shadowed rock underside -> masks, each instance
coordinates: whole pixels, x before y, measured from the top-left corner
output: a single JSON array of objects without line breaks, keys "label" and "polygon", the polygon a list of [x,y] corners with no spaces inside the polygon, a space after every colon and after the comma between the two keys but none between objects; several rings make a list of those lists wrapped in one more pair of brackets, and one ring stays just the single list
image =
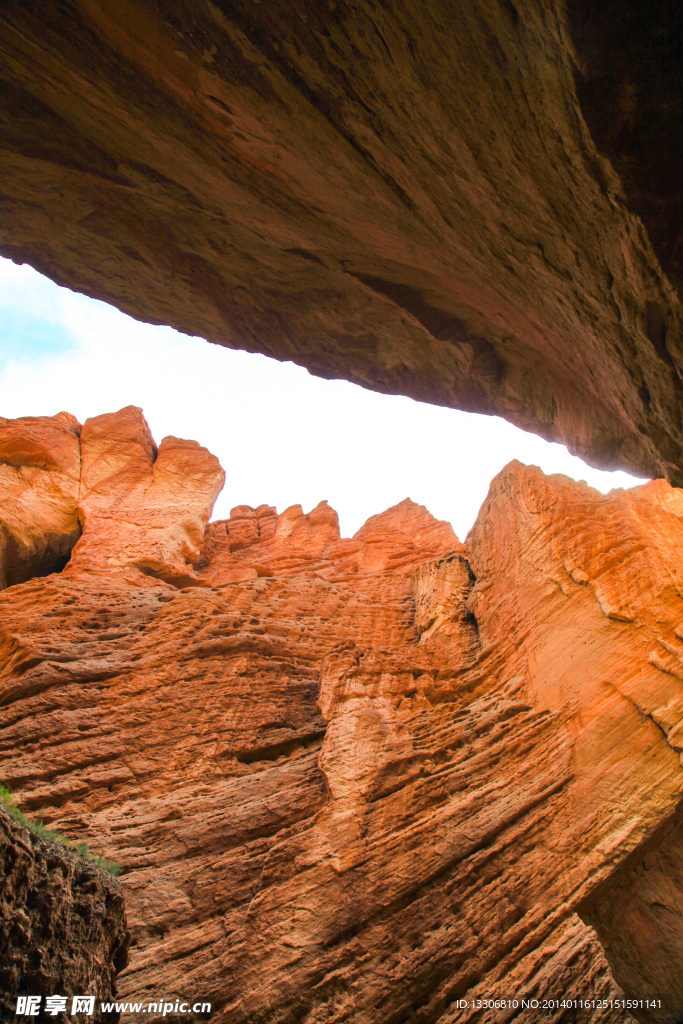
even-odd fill
[{"label": "shadowed rock underside", "polygon": [[597,5],[578,0],[410,0],[400,3],[294,0],[285,4],[244,0],[4,0],[0,16],[0,252],[150,322],[167,324],[218,343],[296,361],[321,376],[346,378],[380,391],[507,417],[516,424],[566,444],[591,462],[683,482],[681,395],[681,166],[683,16],[678,0],[621,0]]}]

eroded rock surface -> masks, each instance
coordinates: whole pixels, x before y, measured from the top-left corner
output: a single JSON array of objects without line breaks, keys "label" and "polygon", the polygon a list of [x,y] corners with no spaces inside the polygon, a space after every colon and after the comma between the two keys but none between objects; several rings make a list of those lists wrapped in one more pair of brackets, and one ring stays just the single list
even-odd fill
[{"label": "eroded rock surface", "polygon": [[0,419],[0,589],[26,580],[34,576],[45,575],[63,568],[81,532],[77,511],[80,473],[79,423],[69,414],[61,413],[53,417],[26,417],[15,420]]},{"label": "eroded rock surface", "polygon": [[39,840],[12,818],[0,806],[0,1014],[3,1021],[16,1020],[17,995],[96,995],[95,1015],[40,1014],[29,1018],[43,1024],[47,1021],[96,1021],[111,1024],[119,1020],[119,1013],[102,1014],[100,1003],[116,996],[116,975],[126,966],[129,935],[126,924],[123,892],[120,883],[72,850]]},{"label": "eroded rock surface", "polygon": [[216,498],[224,483],[225,476],[216,458],[195,442],[167,436],[157,448],[144,417],[137,407],[128,407],[118,412],[89,419],[81,430],[81,471],[78,510],[83,523],[83,536],[72,558],[70,568],[111,569],[132,564],[154,576],[175,580],[192,579],[194,565],[199,561],[204,531]]},{"label": "eroded rock surface", "polygon": [[280,4],[235,0],[42,0],[4,0],[0,14],[0,252],[148,321],[305,365],[315,373],[422,400],[500,415],[567,445],[593,463],[683,482],[681,311],[675,287],[681,281],[681,20],[679,0],[614,0],[605,6],[574,0],[410,0],[392,5],[304,0]]},{"label": "eroded rock surface", "polygon": [[683,831],[679,815],[677,820],[668,823],[638,855],[630,858],[581,910],[583,918],[595,928],[614,968],[616,978],[632,990],[651,1000],[656,999],[663,991],[668,993],[671,1005],[677,1008],[683,1005],[683,979],[680,968],[683,956]]},{"label": "eroded rock surface", "polygon": [[[0,597],[2,640],[0,772],[19,794],[22,805],[121,863],[132,939],[130,966],[119,980],[123,999],[198,998],[212,1002],[214,1020],[242,1024],[265,1021],[444,1024],[538,1020],[535,1008],[481,1008],[474,999],[598,999],[581,1013],[590,1021],[626,1022],[629,1011],[608,1002],[621,994],[664,1001],[632,1012],[640,1021],[663,1021],[681,1012],[682,960],[646,940],[663,920],[678,943],[683,672],[681,569],[683,501],[665,481],[604,496],[584,485],[513,462],[496,479],[466,544],[409,499],[369,521],[352,539],[340,539],[336,514],[323,502],[312,511],[241,507],[205,530],[202,557],[183,578],[151,576],[142,556],[146,537],[154,554],[158,536],[141,530],[113,563],[83,534],[65,571],[8,588]],[[142,523],[151,470],[137,442],[118,452],[112,493],[130,522]],[[215,480],[206,453],[193,501]],[[548,1019],[573,1022],[575,1011],[559,1005]],[[105,498],[93,523],[106,539]]]}]

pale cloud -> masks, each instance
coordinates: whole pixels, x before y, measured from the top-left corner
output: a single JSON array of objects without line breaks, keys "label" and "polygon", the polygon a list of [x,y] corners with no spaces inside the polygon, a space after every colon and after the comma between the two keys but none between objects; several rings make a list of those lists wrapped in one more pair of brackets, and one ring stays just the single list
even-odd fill
[{"label": "pale cloud", "polygon": [[[351,535],[369,517],[408,496],[427,506],[435,516],[451,521],[460,538],[465,538],[494,475],[511,459],[541,466],[546,473],[563,473],[605,491],[639,482],[623,472],[607,473],[592,469],[557,444],[550,444],[499,419],[428,406],[399,396],[382,396],[342,381],[325,381],[290,363],[282,364],[263,356],[231,351],[165,328],[142,324],[104,304],[58,287],[29,268],[0,259],[0,356],[0,416],[49,415],[65,409],[81,419],[132,404],[142,406],[157,442],[167,434],[196,439],[219,457],[228,479],[214,511],[214,518],[226,518],[232,505],[269,503],[280,510],[297,503],[307,511],[324,498],[338,511],[343,535]],[[21,349],[16,344],[16,331],[21,333]],[[51,328],[54,344],[44,334]]]}]

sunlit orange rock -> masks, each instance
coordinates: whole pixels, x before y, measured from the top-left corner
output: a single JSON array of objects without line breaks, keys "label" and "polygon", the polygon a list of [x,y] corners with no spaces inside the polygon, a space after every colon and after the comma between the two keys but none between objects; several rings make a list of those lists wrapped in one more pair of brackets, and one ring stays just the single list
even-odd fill
[{"label": "sunlit orange rock", "polygon": [[0,416],[0,589],[62,568],[81,532],[77,511],[80,469],[79,432],[80,424],[66,412],[52,417],[26,417],[11,421]]},{"label": "sunlit orange rock", "polygon": [[109,569],[131,564],[154,575],[175,579],[193,575],[193,568],[199,560],[204,531],[216,498],[224,483],[225,476],[216,458],[195,442],[171,437],[164,438],[158,450],[140,408],[128,407],[119,412],[88,419],[81,430],[81,478],[78,507],[83,523],[83,536],[72,557],[70,569]]},{"label": "sunlit orange rock", "polygon": [[[17,790],[22,806],[123,865],[128,917],[133,932],[130,965],[118,981],[122,999],[205,997],[219,1022],[249,1024],[255,1021],[480,1023],[510,1019],[478,1000],[519,1000],[517,1019],[536,1024],[535,999],[588,999],[581,1020],[624,1024],[632,1013],[618,999],[662,1000],[631,1011],[641,1021],[663,1021],[681,1013],[683,934],[680,915],[683,681],[682,506],[679,494],[662,482],[604,496],[584,485],[513,462],[496,478],[466,544],[410,500],[374,517],[351,540],[340,539],[336,514],[323,502],[313,510],[236,507],[228,520],[209,524],[195,569],[176,523],[202,523],[219,470],[203,450],[180,447],[196,475],[178,490],[156,486],[152,443],[139,412],[127,410],[83,427],[84,533],[65,572],[10,587],[0,597],[2,743],[0,773]],[[162,508],[157,533],[146,520]],[[550,1020],[572,1020],[560,1006]]]},{"label": "sunlit orange rock", "polygon": [[436,521],[424,507],[406,498],[402,503],[371,519],[350,539],[341,539],[337,514],[325,501],[305,515],[300,505],[292,506],[279,515],[273,507],[264,506],[254,509],[244,505],[232,509],[230,520],[211,523],[206,533],[204,565],[206,578],[215,585],[264,576],[299,574],[304,568],[330,578],[339,574],[377,572],[414,565],[462,547],[449,523]]}]

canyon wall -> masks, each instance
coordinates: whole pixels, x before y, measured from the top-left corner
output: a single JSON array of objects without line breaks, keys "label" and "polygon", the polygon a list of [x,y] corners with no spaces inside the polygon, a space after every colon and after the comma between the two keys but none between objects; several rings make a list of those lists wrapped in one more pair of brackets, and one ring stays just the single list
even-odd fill
[{"label": "canyon wall", "polygon": [[[410,499],[369,520],[352,539],[341,539],[336,515],[324,501],[313,510],[236,507],[228,520],[205,524],[223,474],[212,455],[190,442],[163,442],[156,451],[139,409],[86,422],[80,432],[82,534],[64,571],[10,586],[0,596],[0,774],[18,794],[22,807],[120,863],[132,938],[129,964],[118,982],[121,999],[196,998],[212,1002],[212,1021],[366,1024],[537,1021],[537,1010],[478,1006],[485,999],[595,999],[581,1014],[590,1022],[664,1021],[683,1013],[683,944],[679,807],[683,790],[682,498],[664,481],[604,496],[585,485],[512,462],[495,480],[466,544]],[[613,1001],[624,995],[660,1004],[626,1009]],[[547,1019],[572,1022],[574,1010],[556,1005]]]},{"label": "canyon wall", "polygon": [[568,446],[591,462],[682,483],[681,350],[681,139],[683,18],[678,0],[592,4],[579,0],[406,0],[401,3],[295,0],[282,5],[238,0],[3,0],[0,17],[0,254],[29,263],[58,282],[113,303],[139,319],[166,324],[217,343],[296,361],[316,373],[443,405],[496,414]]}]

